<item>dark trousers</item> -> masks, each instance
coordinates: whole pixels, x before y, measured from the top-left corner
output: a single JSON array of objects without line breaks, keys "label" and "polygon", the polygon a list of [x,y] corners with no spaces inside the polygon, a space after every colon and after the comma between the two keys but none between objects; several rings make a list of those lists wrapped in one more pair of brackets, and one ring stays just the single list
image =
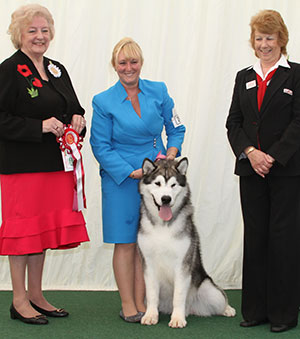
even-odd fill
[{"label": "dark trousers", "polygon": [[299,279],[300,259],[300,176],[281,177],[268,175],[264,179],[257,175],[240,177],[240,188],[241,200],[244,223],[244,246],[243,269],[242,302],[242,315],[246,321],[268,319],[273,325],[297,323],[300,297],[300,283]]}]

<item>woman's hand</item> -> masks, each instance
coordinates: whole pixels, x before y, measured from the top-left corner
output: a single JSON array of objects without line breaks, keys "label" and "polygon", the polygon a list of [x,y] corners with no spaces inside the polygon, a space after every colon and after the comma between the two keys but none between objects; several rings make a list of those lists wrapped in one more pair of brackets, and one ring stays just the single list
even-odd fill
[{"label": "woman's hand", "polygon": [[74,114],[71,121],[72,128],[79,134],[80,134],[86,125],[86,121],[83,116],[76,114]]},{"label": "woman's hand", "polygon": [[134,170],[129,176],[130,178],[135,179],[141,179],[143,175],[142,169],[140,168],[141,169]]},{"label": "woman's hand", "polygon": [[168,160],[174,160],[176,157],[178,150],[176,147],[170,147],[169,149],[168,147],[166,158]]},{"label": "woman's hand", "polygon": [[52,117],[48,119],[42,121],[42,133],[52,133],[57,137],[61,137],[64,133],[64,127],[63,123],[54,117]]},{"label": "woman's hand", "polygon": [[269,155],[259,150],[256,149],[254,150],[248,154],[248,158],[250,162],[252,167],[257,174],[264,178],[269,172],[274,163],[275,159]]}]

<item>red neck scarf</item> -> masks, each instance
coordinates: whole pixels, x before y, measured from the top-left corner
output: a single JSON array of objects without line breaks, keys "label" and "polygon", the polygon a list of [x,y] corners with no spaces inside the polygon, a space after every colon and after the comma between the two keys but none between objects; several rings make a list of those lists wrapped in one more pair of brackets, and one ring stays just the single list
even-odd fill
[{"label": "red neck scarf", "polygon": [[261,80],[263,79],[257,74],[256,74],[258,86],[257,96],[258,106],[258,108],[259,112],[263,101],[263,100],[266,90],[268,81],[271,80],[272,76],[273,76],[277,69],[274,69],[273,71],[269,73],[265,80]]}]

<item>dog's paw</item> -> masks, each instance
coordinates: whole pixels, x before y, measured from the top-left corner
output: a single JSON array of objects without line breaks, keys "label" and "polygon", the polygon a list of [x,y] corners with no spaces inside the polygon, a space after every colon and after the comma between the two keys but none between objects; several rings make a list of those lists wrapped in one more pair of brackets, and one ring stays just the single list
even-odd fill
[{"label": "dog's paw", "polygon": [[234,317],[236,314],[236,310],[232,307],[229,305],[227,305],[224,311],[223,316],[230,317]]},{"label": "dog's paw", "polygon": [[178,317],[174,316],[172,316],[170,321],[168,325],[170,326],[168,327],[175,328],[184,328],[186,326],[187,322],[185,319],[185,318]]},{"label": "dog's paw", "polygon": [[156,325],[158,322],[158,313],[154,313],[146,312],[144,316],[143,316],[141,320],[141,324],[146,325]]}]

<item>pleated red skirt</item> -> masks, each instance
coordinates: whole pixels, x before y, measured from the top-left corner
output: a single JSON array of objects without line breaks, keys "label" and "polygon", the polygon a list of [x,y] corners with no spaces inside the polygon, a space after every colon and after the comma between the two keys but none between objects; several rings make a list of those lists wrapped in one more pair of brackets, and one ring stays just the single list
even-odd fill
[{"label": "pleated red skirt", "polygon": [[82,242],[89,241],[84,218],[81,212],[72,211],[74,181],[72,172],[61,172],[33,173],[28,173],[4,175],[0,175],[1,189],[2,219],[2,224],[0,228],[0,255],[22,255],[26,254],[39,253],[46,249],[67,249],[77,247]]}]

